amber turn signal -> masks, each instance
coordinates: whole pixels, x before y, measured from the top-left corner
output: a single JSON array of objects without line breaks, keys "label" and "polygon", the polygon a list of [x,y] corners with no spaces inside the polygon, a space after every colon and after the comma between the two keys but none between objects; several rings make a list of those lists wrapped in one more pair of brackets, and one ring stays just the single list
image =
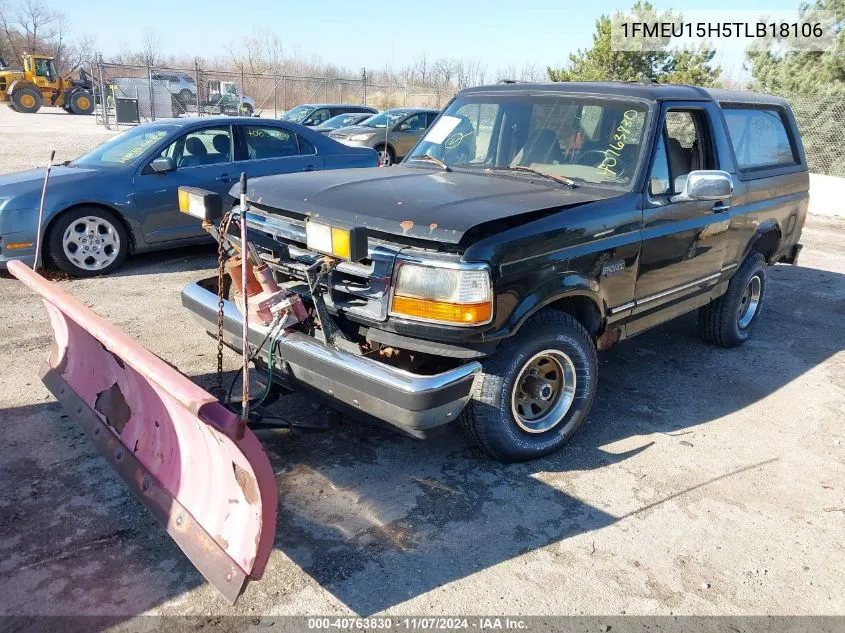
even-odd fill
[{"label": "amber turn signal", "polygon": [[488,302],[469,304],[458,304],[420,299],[400,296],[394,296],[392,306],[392,312],[398,316],[405,316],[439,322],[466,325],[475,325],[490,322],[492,315],[492,304]]}]

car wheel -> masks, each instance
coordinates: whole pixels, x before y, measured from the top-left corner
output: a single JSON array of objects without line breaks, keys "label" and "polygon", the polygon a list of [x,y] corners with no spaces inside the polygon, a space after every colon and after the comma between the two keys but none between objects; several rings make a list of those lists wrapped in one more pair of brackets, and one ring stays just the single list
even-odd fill
[{"label": "car wheel", "polygon": [[558,450],[575,434],[587,417],[595,395],[597,380],[597,363],[596,348],[592,338],[581,324],[571,315],[552,309],[543,311],[526,322],[518,334],[505,342],[494,355],[482,361],[483,372],[476,384],[475,393],[463,415],[464,424],[470,435],[483,450],[498,460],[509,462],[535,459]]},{"label": "car wheel", "polygon": [[392,149],[388,146],[382,144],[374,148],[378,152],[381,166],[385,167],[392,166],[395,162],[395,155]]},{"label": "car wheel", "polygon": [[183,104],[188,104],[193,98],[193,94],[190,90],[186,89],[182,89],[179,93],[177,99]]},{"label": "car wheel", "polygon": [[115,214],[99,208],[88,207],[76,209],[60,216],[51,227],[47,240],[49,254],[58,267],[73,277],[89,277],[110,273],[121,265],[129,249],[129,239],[125,227]]},{"label": "car wheel", "polygon": [[251,117],[253,114],[253,109],[251,105],[247,103],[243,103],[240,107],[240,113],[242,116]]},{"label": "car wheel", "polygon": [[94,109],[94,99],[92,94],[84,90],[79,90],[71,94],[69,106],[70,112],[77,115],[87,115],[92,113]]},{"label": "car wheel", "polygon": [[33,88],[27,87],[23,87],[18,89],[11,95],[11,101],[14,105],[15,110],[22,113],[35,113],[39,110],[43,103],[42,95]]},{"label": "car wheel", "polygon": [[725,294],[703,307],[699,311],[699,328],[702,338],[709,342],[722,347],[735,347],[743,344],[748,338],[761,313],[767,285],[767,265],[764,255],[754,252],[745,260],[729,283],[728,289]]}]

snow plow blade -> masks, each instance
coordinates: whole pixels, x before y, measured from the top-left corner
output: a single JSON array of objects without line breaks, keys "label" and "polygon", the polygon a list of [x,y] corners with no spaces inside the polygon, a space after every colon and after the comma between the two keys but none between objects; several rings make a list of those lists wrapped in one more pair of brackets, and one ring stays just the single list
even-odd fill
[{"label": "snow plow blade", "polygon": [[240,425],[240,418],[222,406],[217,399],[66,292],[15,260],[7,265],[11,273],[42,298],[49,314],[54,337],[50,355],[41,372],[44,383],[130,488],[159,521],[205,578],[230,602],[234,602],[249,579],[260,579],[274,543],[277,503],[277,491],[272,468],[255,434]]}]

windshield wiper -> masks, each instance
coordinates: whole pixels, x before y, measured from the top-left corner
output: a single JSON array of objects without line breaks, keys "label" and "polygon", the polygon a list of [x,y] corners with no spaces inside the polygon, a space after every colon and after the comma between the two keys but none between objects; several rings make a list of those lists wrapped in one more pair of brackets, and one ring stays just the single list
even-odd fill
[{"label": "windshield wiper", "polygon": [[432,156],[428,154],[424,154],[416,156],[410,156],[407,161],[426,161],[431,162],[442,168],[443,171],[451,172],[453,170],[445,162],[438,158]]},{"label": "windshield wiper", "polygon": [[508,168],[508,169],[522,171],[542,176],[550,179],[562,184],[566,185],[572,189],[576,188],[576,185],[574,181],[568,178],[551,174],[525,166],[517,165]]}]

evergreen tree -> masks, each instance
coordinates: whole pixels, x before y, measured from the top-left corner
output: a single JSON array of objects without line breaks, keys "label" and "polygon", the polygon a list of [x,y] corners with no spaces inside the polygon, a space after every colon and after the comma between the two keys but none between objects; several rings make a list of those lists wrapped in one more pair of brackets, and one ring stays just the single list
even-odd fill
[{"label": "evergreen tree", "polygon": [[657,45],[655,50],[613,50],[612,29],[614,22],[630,21],[645,22],[677,22],[681,16],[668,11],[657,13],[649,2],[638,1],[633,7],[631,14],[617,13],[612,17],[603,14],[597,21],[591,49],[581,49],[570,55],[568,67],[560,69],[547,68],[551,81],[599,81],[612,80],[633,81],[648,78],[660,83],[684,83],[706,86],[715,85],[722,69],[711,64],[716,51],[705,47],[691,48],[669,48],[669,38],[659,38],[650,42]]}]

